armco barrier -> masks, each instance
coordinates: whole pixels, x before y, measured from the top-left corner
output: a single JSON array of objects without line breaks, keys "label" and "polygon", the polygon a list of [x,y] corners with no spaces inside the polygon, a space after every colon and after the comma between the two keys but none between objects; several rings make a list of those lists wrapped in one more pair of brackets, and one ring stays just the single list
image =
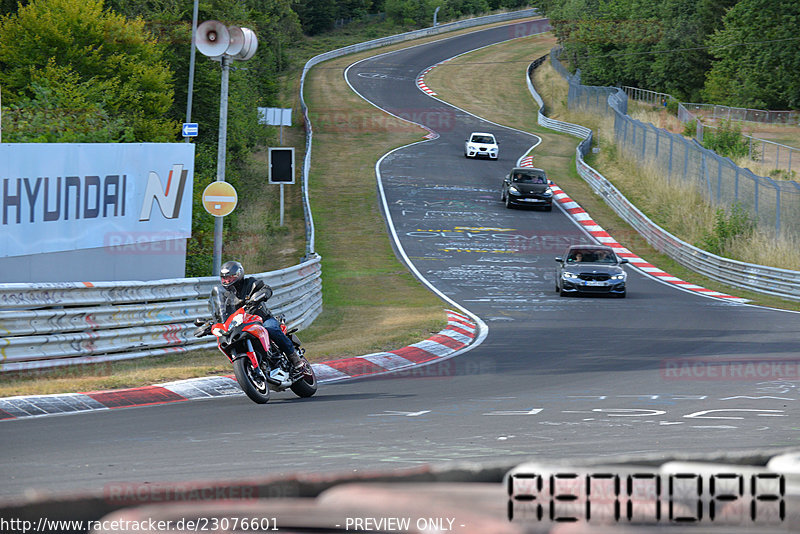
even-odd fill
[{"label": "armco barrier", "polygon": [[[532,72],[544,61],[544,57],[532,63],[528,71],[527,82],[529,90],[540,107],[539,114],[539,125],[577,136],[583,140],[576,150],[576,161],[577,171],[617,214],[641,234],[651,246],[694,271],[721,282],[740,288],[793,300],[800,300],[800,272],[746,263],[721,257],[695,247],[681,240],[658,226],[632,204],[604,177],[583,160],[591,145],[591,130],[585,127],[551,119],[545,116],[543,102],[532,84]],[[622,108],[614,100],[625,96],[620,89],[619,93],[609,95],[609,108]]]},{"label": "armco barrier", "polygon": [[[217,280],[216,276],[186,279],[139,282],[8,284],[0,285],[0,371],[20,371],[83,363],[104,362],[212,347],[215,343],[208,338],[193,338],[194,318],[209,316],[208,297]],[[268,303],[273,312],[285,314],[289,327],[305,328],[321,312],[322,304],[319,257],[313,257],[308,261],[286,269],[253,275],[272,286],[274,293]]]}]

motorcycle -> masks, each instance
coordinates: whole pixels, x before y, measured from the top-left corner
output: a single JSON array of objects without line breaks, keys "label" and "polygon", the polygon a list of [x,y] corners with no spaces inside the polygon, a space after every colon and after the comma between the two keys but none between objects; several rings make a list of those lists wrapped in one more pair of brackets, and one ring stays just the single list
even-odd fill
[{"label": "motorcycle", "polygon": [[223,309],[219,288],[212,289],[211,304],[213,317],[219,321],[196,319],[195,338],[213,334],[216,338],[219,350],[225,354],[233,365],[235,377],[243,392],[253,401],[260,404],[268,403],[271,390],[278,392],[290,389],[297,395],[304,398],[313,396],[317,390],[317,382],[312,366],[305,358],[304,351],[295,333],[296,329],[288,330],[283,316],[277,317],[282,331],[289,337],[304,364],[301,372],[296,372],[288,358],[270,338],[261,318],[255,311],[266,296],[263,290],[255,291],[245,299],[237,309],[231,311]]}]

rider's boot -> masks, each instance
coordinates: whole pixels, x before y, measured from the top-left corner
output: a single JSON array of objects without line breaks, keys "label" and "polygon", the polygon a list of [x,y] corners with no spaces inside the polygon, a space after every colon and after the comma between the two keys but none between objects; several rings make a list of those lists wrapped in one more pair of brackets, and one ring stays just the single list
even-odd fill
[{"label": "rider's boot", "polygon": [[296,350],[287,356],[289,360],[292,365],[292,370],[291,374],[293,377],[302,374],[305,366],[304,362]]}]

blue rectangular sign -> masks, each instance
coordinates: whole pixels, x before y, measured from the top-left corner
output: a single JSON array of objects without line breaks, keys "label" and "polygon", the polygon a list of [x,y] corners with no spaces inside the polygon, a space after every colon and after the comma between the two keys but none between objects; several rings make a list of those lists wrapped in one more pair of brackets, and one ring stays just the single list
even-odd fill
[{"label": "blue rectangular sign", "polygon": [[183,123],[182,129],[182,133],[183,137],[194,137],[198,135],[198,123]]}]

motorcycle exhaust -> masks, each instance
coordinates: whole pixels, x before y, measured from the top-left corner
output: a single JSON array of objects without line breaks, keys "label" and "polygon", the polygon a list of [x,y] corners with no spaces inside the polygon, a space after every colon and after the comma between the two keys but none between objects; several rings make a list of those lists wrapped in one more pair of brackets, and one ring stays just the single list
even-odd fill
[{"label": "motorcycle exhaust", "polygon": [[267,381],[273,386],[282,388],[286,388],[292,385],[292,383],[289,379],[289,374],[282,369],[273,369],[267,377]]}]

